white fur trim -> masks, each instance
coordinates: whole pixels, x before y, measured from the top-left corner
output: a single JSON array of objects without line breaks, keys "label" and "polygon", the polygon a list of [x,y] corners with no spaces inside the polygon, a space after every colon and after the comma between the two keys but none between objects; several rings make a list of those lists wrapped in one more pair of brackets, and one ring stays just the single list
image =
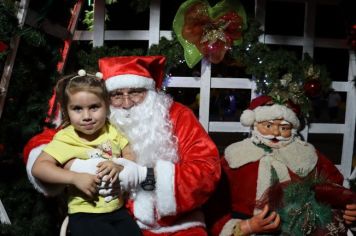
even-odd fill
[{"label": "white fur trim", "polygon": [[126,88],[139,88],[154,89],[155,87],[155,81],[151,78],[137,75],[129,74],[124,74],[126,75],[122,75],[114,76],[109,78],[105,81],[108,91],[112,91],[117,89]]},{"label": "white fur trim", "polygon": [[248,163],[256,161],[262,158],[265,154],[264,150],[263,149],[258,147],[254,144],[252,143],[251,139],[247,138],[239,142],[234,143],[228,146],[225,150],[224,156],[229,165],[230,168],[237,168],[242,166]]},{"label": "white fur trim", "polygon": [[144,224],[143,225],[140,221],[136,221],[141,229],[149,230],[150,232],[158,234],[161,233],[171,233],[184,230],[191,228],[200,226],[201,227],[206,227],[205,222],[204,215],[200,210],[199,212],[198,210],[193,212],[187,216],[177,221],[174,225],[168,226],[162,226],[150,227]]},{"label": "white fur trim", "polygon": [[240,120],[241,124],[248,127],[253,126],[254,122],[258,122],[277,119],[283,119],[286,121],[290,122],[293,126],[293,128],[298,129],[300,125],[299,119],[298,118],[294,111],[283,105],[275,104],[271,106],[260,106],[252,110],[246,109],[248,110],[243,111],[242,116],[241,114]]},{"label": "white fur trim", "polygon": [[[318,159],[314,146],[309,143],[301,141],[299,138],[295,137],[295,141],[282,148],[274,149],[272,148],[273,152],[271,155],[277,160],[285,164],[290,169],[294,172],[298,172],[302,171],[306,175],[314,168],[316,164]],[[237,168],[245,164],[259,160],[264,157],[267,153],[264,152],[262,148],[260,148],[253,144],[251,138],[247,138],[242,141],[234,143],[228,146],[225,150],[225,158],[231,168]]]},{"label": "white fur trim", "polygon": [[259,164],[258,173],[257,185],[256,194],[256,199],[260,199],[263,194],[266,190],[268,188],[271,186],[271,174],[272,166],[276,171],[279,181],[283,182],[291,179],[289,175],[288,170],[285,164],[281,162],[272,155],[268,154],[261,159]]},{"label": "white fur trim", "polygon": [[219,235],[220,236],[230,236],[234,234],[233,230],[236,224],[242,220],[238,219],[230,219],[230,220],[226,222],[221,231]]},{"label": "white fur trim", "polygon": [[139,221],[147,225],[155,225],[156,221],[155,212],[155,199],[154,192],[145,191],[141,189],[136,193],[134,201],[134,214],[138,221]]},{"label": "white fur trim", "polygon": [[294,111],[283,105],[275,104],[271,106],[262,106],[258,107],[254,110],[256,122],[259,122],[268,120],[279,119],[283,119],[291,123],[296,130],[299,126],[299,120]]},{"label": "white fur trim", "polygon": [[254,111],[247,109],[248,110],[244,110],[240,118],[240,121],[243,126],[249,127],[253,125],[255,121],[255,115]]},{"label": "white fur trim", "polygon": [[32,175],[32,168],[36,160],[39,156],[46,144],[43,144],[31,150],[29,154],[28,160],[26,165],[26,169],[29,181],[33,184],[34,188],[41,193],[47,196],[53,196],[57,195],[62,192],[65,187],[64,185],[51,184],[45,185]]},{"label": "white fur trim", "polygon": [[140,188],[135,197],[134,202],[134,214],[138,221],[145,225],[149,225],[151,227],[155,227],[157,223],[158,217],[156,213],[161,217],[174,214],[176,211],[176,206],[174,194],[174,190],[173,181],[168,181],[174,177],[172,177],[174,172],[174,164],[167,161],[158,161],[155,168],[156,182],[156,191],[152,192],[145,191]]},{"label": "white fur trim", "polygon": [[156,183],[157,208],[157,211],[160,217],[162,217],[175,214],[177,210],[175,194],[175,166],[172,162],[162,160],[158,160],[155,167]]}]

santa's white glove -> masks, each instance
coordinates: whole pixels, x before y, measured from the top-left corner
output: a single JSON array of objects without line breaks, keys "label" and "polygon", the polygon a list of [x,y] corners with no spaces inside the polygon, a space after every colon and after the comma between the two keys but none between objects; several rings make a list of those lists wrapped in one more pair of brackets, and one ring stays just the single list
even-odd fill
[{"label": "santa's white glove", "polygon": [[70,170],[75,172],[82,173],[86,173],[94,175],[96,175],[97,167],[97,165],[101,162],[106,160],[102,158],[93,158],[91,159],[85,159],[87,160],[79,159],[75,159],[72,164],[70,168]]},{"label": "santa's white glove", "polygon": [[[94,175],[98,174],[97,173],[97,165],[101,162],[106,160],[107,159],[99,158],[91,158],[93,159],[88,159],[84,160],[80,159],[75,159],[72,164],[69,170],[79,173],[86,173]],[[104,176],[102,180],[100,185],[98,187],[99,191],[99,195],[103,196],[106,202],[109,202],[114,199],[117,198],[120,193],[120,188],[119,184],[107,184],[107,182],[110,182],[104,177],[108,176]]]},{"label": "santa's white glove", "polygon": [[119,177],[121,188],[126,191],[128,191],[134,188],[135,188],[146,179],[147,173],[147,167],[146,167],[139,165],[132,161],[123,158],[119,158],[113,161],[115,162],[115,163],[124,167],[122,171],[119,173]]}]

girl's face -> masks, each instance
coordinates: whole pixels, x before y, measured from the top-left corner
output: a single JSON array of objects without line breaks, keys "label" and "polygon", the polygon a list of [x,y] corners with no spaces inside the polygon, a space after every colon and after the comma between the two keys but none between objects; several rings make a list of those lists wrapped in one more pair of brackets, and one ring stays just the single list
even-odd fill
[{"label": "girl's face", "polygon": [[107,109],[103,100],[93,93],[86,91],[80,91],[73,94],[70,94],[68,103],[67,108],[70,121],[79,136],[84,140],[91,141],[97,138],[100,134],[101,130],[104,126],[106,121],[107,115]]}]

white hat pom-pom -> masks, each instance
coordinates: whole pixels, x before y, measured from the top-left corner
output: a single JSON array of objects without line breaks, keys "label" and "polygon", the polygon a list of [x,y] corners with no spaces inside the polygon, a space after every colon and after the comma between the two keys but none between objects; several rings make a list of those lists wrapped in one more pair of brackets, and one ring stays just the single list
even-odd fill
[{"label": "white hat pom-pom", "polygon": [[81,76],[85,76],[86,75],[86,71],[84,69],[80,69],[78,72],[78,75]]},{"label": "white hat pom-pom", "polygon": [[250,127],[254,124],[255,120],[255,115],[254,111],[253,111],[249,109],[245,110],[244,110],[240,118],[240,121],[243,126]]},{"label": "white hat pom-pom", "polygon": [[102,79],[103,78],[103,74],[101,72],[97,72],[95,75],[97,78]]}]

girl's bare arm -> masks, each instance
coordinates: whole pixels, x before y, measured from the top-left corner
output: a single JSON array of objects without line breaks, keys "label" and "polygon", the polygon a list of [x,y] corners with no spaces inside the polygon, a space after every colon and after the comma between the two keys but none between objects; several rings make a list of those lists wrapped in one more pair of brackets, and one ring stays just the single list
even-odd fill
[{"label": "girl's bare arm", "polygon": [[61,167],[59,163],[50,155],[44,152],[42,152],[35,162],[32,168],[32,172],[33,176],[46,183],[53,184],[71,184],[75,186],[87,195],[92,197],[96,194],[97,190],[96,186],[100,183],[100,179],[97,176],[84,173],[78,173],[70,171]]}]

